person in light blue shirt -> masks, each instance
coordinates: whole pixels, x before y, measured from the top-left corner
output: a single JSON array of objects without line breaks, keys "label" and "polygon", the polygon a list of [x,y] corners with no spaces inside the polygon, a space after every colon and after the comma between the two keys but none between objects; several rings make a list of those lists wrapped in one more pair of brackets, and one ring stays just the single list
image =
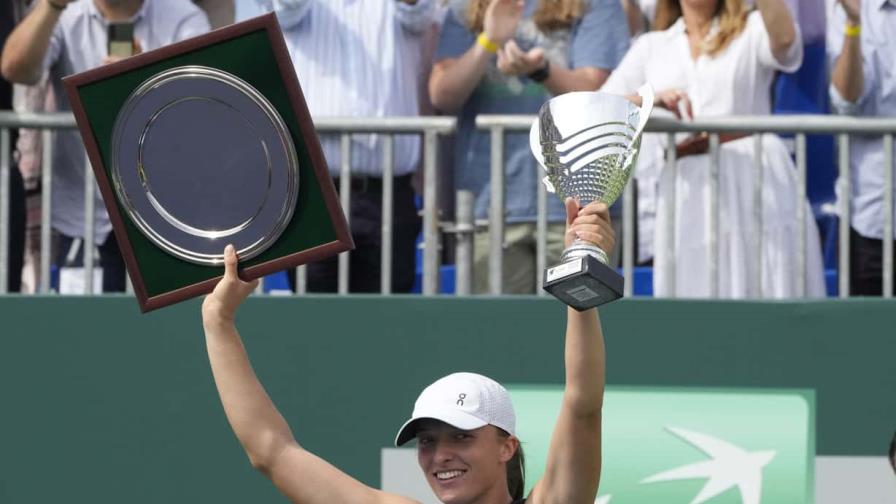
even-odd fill
[{"label": "person in light blue shirt", "polygon": [[[840,113],[865,117],[896,117],[896,18],[896,0],[840,0],[842,10],[838,9],[829,28],[829,49],[835,50],[831,80],[830,95],[835,110]],[[881,295],[884,227],[884,170],[896,170],[896,161],[885,167],[882,137],[851,135],[849,148],[850,158],[850,293],[858,295]]]},{"label": "person in light blue shirt", "polygon": [[[475,218],[479,220],[488,218],[490,200],[490,142],[488,133],[475,129],[475,116],[482,114],[535,114],[549,97],[567,92],[598,89],[626,53],[630,32],[619,0],[472,0],[451,2],[442,30],[429,85],[430,99],[439,110],[459,115],[454,154],[454,188],[470,190],[475,194]],[[507,135],[505,146],[505,217],[508,224],[505,231],[503,286],[506,293],[531,293],[535,291],[536,263],[535,224],[537,213],[537,188],[542,176],[530,151],[527,133]],[[548,262],[556,261],[562,249],[564,209],[558,198],[548,195]],[[476,232],[474,247],[474,290],[481,293],[487,289],[488,231]]]},{"label": "person in light blue shirt", "polygon": [[[207,32],[210,28],[206,15],[191,2],[180,0],[35,0],[29,13],[11,34],[3,48],[2,61],[2,75],[10,81],[25,84],[33,84],[48,73],[59,111],[71,110],[61,79],[65,76],[97,67],[117,59],[108,55],[107,29],[110,22],[129,22],[133,24],[137,50],[151,50]],[[62,265],[67,255],[80,255],[79,248],[82,241],[94,244],[99,248],[104,291],[125,291],[125,269],[100,192],[95,191],[94,237],[84,237],[84,210],[85,156],[83,144],[77,131],[60,131],[55,136],[53,154],[52,227],[59,235],[57,264]]]}]

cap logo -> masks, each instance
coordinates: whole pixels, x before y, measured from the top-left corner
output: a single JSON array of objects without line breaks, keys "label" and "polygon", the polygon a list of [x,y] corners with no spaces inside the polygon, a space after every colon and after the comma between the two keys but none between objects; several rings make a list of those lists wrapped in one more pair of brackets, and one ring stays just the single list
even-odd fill
[{"label": "cap logo", "polygon": [[467,395],[464,393],[460,393],[456,402],[457,405],[462,406],[464,405],[464,400],[466,399]]}]

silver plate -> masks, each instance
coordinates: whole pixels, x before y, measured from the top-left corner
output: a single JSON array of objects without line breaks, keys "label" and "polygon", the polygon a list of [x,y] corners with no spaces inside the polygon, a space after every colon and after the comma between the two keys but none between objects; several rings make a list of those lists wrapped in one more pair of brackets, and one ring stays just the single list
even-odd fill
[{"label": "silver plate", "polygon": [[188,262],[205,265],[221,265],[225,244],[233,244],[241,259],[249,259],[261,253],[276,241],[292,218],[299,188],[298,161],[291,135],[279,114],[265,97],[249,84],[235,76],[217,69],[199,66],[183,66],[159,73],[145,82],[132,93],[117,116],[113,131],[111,170],[116,195],[130,217],[144,235],[161,249]]}]

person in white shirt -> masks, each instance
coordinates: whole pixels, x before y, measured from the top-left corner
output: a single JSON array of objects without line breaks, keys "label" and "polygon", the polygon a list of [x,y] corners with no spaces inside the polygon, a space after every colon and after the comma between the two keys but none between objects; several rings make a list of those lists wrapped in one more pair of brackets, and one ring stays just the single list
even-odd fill
[{"label": "person in white shirt", "polygon": [[[793,72],[801,66],[802,46],[798,31],[783,0],[757,0],[758,11],[749,12],[739,0],[659,0],[656,24],[666,29],[641,35],[601,91],[633,96],[641,85],[649,82],[657,91],[657,104],[678,114],[680,105],[693,117],[770,114],[770,87],[776,71]],[[761,231],[753,215],[754,139],[722,136],[719,172],[718,296],[725,298],[785,298],[804,292],[811,296],[824,296],[823,274],[818,233],[806,200],[797,200],[795,167],[782,141],[776,135],[763,135]],[[666,134],[645,135],[636,175],[639,193],[639,260],[655,259],[654,292],[656,296],[709,297],[713,295],[709,269],[709,189],[710,156],[706,154],[707,138],[704,134],[681,142],[676,172],[663,171]],[[806,283],[800,287],[798,271],[797,208],[802,205],[805,213]],[[755,257],[760,244],[761,258]]]},{"label": "person in white shirt", "polygon": [[[896,116],[896,0],[842,0],[829,28],[829,49],[835,51],[830,89],[831,100],[835,111],[848,115],[891,117]],[[884,152],[882,139],[877,136],[850,135],[849,150],[850,186],[850,294],[881,296],[882,290],[884,169],[896,171],[896,159],[891,166],[884,166]]]}]

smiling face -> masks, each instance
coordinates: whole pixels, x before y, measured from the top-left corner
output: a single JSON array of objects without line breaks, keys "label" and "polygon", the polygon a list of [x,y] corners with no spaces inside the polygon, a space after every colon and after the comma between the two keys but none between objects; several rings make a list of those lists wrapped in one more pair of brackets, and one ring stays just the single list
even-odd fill
[{"label": "smiling face", "polygon": [[507,483],[506,465],[515,452],[518,442],[515,438],[504,435],[496,427],[489,425],[473,430],[462,430],[436,420],[422,420],[417,431],[417,446],[418,462],[436,496],[446,504],[470,504],[474,503],[507,502],[510,498]]}]

